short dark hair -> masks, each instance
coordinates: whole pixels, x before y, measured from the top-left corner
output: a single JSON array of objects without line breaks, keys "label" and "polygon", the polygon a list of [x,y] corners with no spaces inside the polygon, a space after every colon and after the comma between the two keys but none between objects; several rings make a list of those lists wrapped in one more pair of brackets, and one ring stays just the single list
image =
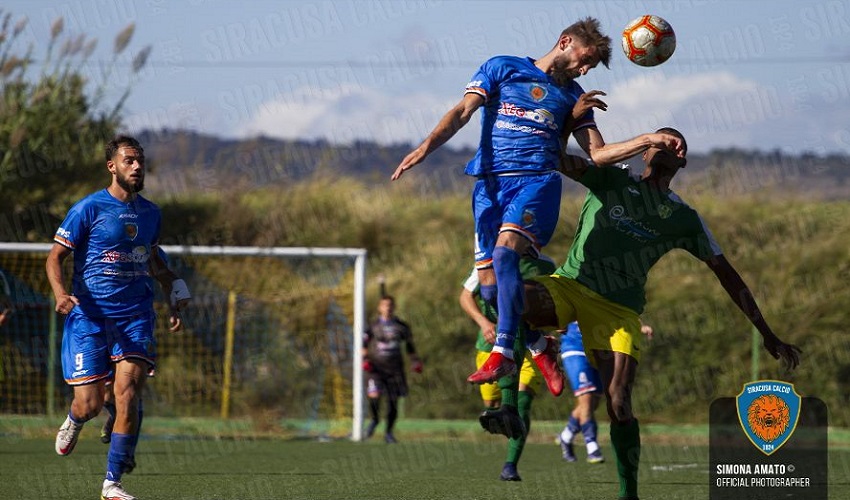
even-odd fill
[{"label": "short dark hair", "polygon": [[683,152],[687,153],[688,148],[686,140],[684,136],[681,132],[674,128],[670,127],[663,127],[655,131],[658,133],[665,133],[679,137],[682,140]]},{"label": "short dark hair", "polygon": [[560,36],[569,35],[579,39],[584,45],[596,47],[599,59],[608,69],[611,56],[611,38],[602,32],[599,20],[592,17],[588,17],[578,21],[564,29]]},{"label": "short dark hair", "polygon": [[124,146],[128,146],[138,150],[142,155],[144,151],[138,140],[133,137],[126,135],[119,135],[116,136],[106,144],[105,153],[106,161],[110,161],[115,155],[120,147]]}]

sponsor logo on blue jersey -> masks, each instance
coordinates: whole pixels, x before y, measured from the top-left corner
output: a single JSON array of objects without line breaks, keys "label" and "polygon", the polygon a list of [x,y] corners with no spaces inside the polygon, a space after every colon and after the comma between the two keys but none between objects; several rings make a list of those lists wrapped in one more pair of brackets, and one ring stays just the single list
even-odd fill
[{"label": "sponsor logo on blue jersey", "polygon": [[555,118],[553,114],[547,110],[541,109],[528,110],[511,103],[503,102],[498,110],[498,114],[506,116],[514,116],[518,118],[529,120],[543,125],[552,130],[557,130],[558,126],[555,122]]}]

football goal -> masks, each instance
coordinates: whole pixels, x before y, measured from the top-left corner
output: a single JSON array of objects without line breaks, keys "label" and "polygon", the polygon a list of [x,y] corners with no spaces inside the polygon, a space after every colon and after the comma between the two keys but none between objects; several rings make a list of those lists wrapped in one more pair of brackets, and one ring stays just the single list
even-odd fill
[{"label": "football goal", "polygon": [[[167,307],[157,285],[157,365],[155,375],[146,385],[145,404],[154,416],[250,418],[269,423],[281,422],[302,434],[347,437],[361,441],[364,404],[361,341],[365,325],[365,294],[366,250],[353,248],[164,246],[171,268],[187,281],[194,300],[183,314],[184,330],[175,334],[167,332]],[[54,415],[65,410],[72,391],[62,380],[60,352],[64,317],[54,312],[53,296],[45,275],[45,259],[51,244],[0,243],[0,274],[11,312],[0,336],[0,413]],[[66,278],[71,278],[71,258],[66,260]]]}]

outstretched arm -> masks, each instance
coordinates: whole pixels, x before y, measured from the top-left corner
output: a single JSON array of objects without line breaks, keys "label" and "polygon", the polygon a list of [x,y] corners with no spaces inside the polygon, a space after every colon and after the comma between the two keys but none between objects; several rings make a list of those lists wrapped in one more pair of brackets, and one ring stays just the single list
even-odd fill
[{"label": "outstretched arm", "polygon": [[596,165],[610,165],[622,161],[642,152],[650,147],[657,147],[675,152],[677,156],[684,157],[684,147],[682,141],[679,137],[665,133],[652,133],[642,134],[626,141],[616,143],[606,144],[598,129],[594,127],[589,127],[576,130],[573,134],[580,147],[588,154]]},{"label": "outstretched arm", "polygon": [[739,274],[723,255],[717,255],[705,262],[714,273],[729,296],[742,311],[762,335],[765,348],[776,359],[780,359],[786,370],[792,370],[799,365],[799,357],[802,351],[796,346],[784,343],[774,334],[764,318],[750,290]]},{"label": "outstretched arm", "polygon": [[484,102],[484,98],[477,94],[467,93],[459,103],[446,113],[425,140],[405,157],[392,175],[391,180],[397,180],[407,170],[422,162],[428,155],[450,139],[454,135],[468,122],[474,113]]}]

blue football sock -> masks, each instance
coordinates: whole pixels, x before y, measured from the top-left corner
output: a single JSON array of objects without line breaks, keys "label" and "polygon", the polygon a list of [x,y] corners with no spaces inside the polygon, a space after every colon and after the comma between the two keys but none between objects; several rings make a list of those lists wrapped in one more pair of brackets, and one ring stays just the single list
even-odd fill
[{"label": "blue football sock", "polygon": [[496,346],[506,349],[513,349],[514,342],[516,333],[524,307],[524,292],[522,278],[519,267],[520,255],[512,249],[502,246],[497,246],[493,252],[493,260],[498,289],[498,315]]},{"label": "blue football sock", "polygon": [[581,425],[581,431],[584,437],[585,443],[588,443],[597,441],[597,430],[598,428],[596,420],[590,420]]},{"label": "blue football sock", "polygon": [[486,303],[493,307],[494,309],[498,307],[497,300],[497,296],[498,292],[497,285],[480,285],[479,290],[480,295],[482,300]]},{"label": "blue football sock", "polygon": [[88,419],[78,418],[73,415],[71,410],[69,410],[68,414],[68,418],[74,423],[78,425],[81,425],[88,421]]},{"label": "blue football sock", "polygon": [[[528,349],[533,351],[536,350],[535,346],[544,335],[541,331],[533,329],[527,328],[525,335],[525,344]],[[545,349],[547,344],[545,340],[541,343],[541,349]]]},{"label": "blue football sock", "polygon": [[112,481],[120,481],[124,469],[124,465],[128,460],[134,456],[135,444],[137,440],[137,436],[133,435],[113,433],[107,458],[107,464],[106,479]]},{"label": "blue football sock", "polygon": [[562,430],[561,435],[562,440],[567,443],[570,443],[575,435],[580,431],[581,427],[579,423],[578,419],[571,415],[565,428]]}]

